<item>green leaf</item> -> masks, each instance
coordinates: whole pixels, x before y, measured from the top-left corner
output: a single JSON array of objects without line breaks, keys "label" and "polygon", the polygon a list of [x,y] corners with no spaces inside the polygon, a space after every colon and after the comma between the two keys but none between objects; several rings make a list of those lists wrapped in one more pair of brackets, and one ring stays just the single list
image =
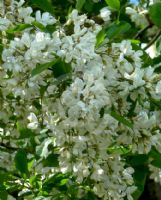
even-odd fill
[{"label": "green leaf", "polygon": [[161,3],[155,3],[157,4],[152,4],[154,5],[150,6],[149,11],[150,18],[154,24],[158,26],[160,29],[161,27]]},{"label": "green leaf", "polygon": [[153,59],[153,64],[155,65],[161,63],[161,55],[158,56]]},{"label": "green leaf", "polygon": [[134,200],[138,200],[142,193],[143,193],[146,180],[147,174],[148,176],[148,171],[147,167],[141,166],[134,168],[135,171],[133,175],[134,181],[134,183],[137,188],[136,190],[132,195],[134,199]]},{"label": "green leaf", "polygon": [[4,186],[2,185],[0,185],[0,200],[7,200],[8,194]]},{"label": "green leaf", "polygon": [[34,165],[35,158],[35,157],[31,159],[28,161],[28,167],[27,167],[30,172],[32,169],[33,163]]},{"label": "green leaf", "polygon": [[149,156],[154,160],[151,161],[151,165],[152,165],[161,169],[161,153],[159,153],[156,149],[152,149],[149,154]]},{"label": "green leaf", "polygon": [[161,159],[161,153],[160,153],[154,148],[152,148],[149,154],[150,157],[154,159]]},{"label": "green leaf", "polygon": [[77,0],[76,7],[77,10],[80,11],[81,11],[82,8],[85,3],[86,0]]},{"label": "green leaf", "polygon": [[132,46],[135,51],[140,50],[144,53],[143,54],[141,57],[144,62],[143,61],[142,68],[145,68],[153,65],[153,59],[149,56],[150,55],[145,52],[147,51],[145,51],[140,47],[136,44],[132,43]]},{"label": "green leaf", "polygon": [[127,115],[128,117],[132,117],[135,113],[135,109],[137,104],[137,99],[133,102],[132,103],[132,104]]},{"label": "green leaf", "polygon": [[111,111],[111,116],[121,123],[131,128],[133,128],[133,124],[122,116],[114,111]]},{"label": "green leaf", "polygon": [[70,77],[66,76],[66,75],[70,73],[72,69],[70,64],[69,63],[65,63],[63,60],[59,59],[58,59],[56,63],[53,65],[51,69],[53,72],[54,77],[58,78],[56,79],[62,79],[59,81],[63,81],[64,79],[67,80],[65,79]]},{"label": "green leaf", "polygon": [[32,22],[32,25],[37,28],[44,32],[46,31],[46,27],[44,25],[37,21],[33,21],[35,22]]},{"label": "green leaf", "polygon": [[7,173],[5,173],[1,171],[0,172],[0,185],[3,184],[3,183],[7,177],[8,176]]},{"label": "green leaf", "polygon": [[97,47],[104,41],[106,34],[105,35],[105,30],[103,29],[97,34],[96,39],[96,47]]},{"label": "green leaf", "polygon": [[132,196],[133,196],[134,200],[138,200],[144,190],[145,182],[146,182],[146,178],[148,174],[149,155],[143,154],[129,154],[129,155],[125,157],[126,161],[126,163],[130,166],[134,168],[134,175],[133,173],[134,184],[137,188],[135,192],[134,192]]},{"label": "green leaf", "polygon": [[20,32],[28,28],[31,28],[33,26],[30,24],[20,24],[15,27],[8,29],[6,32],[11,34]]},{"label": "green leaf", "polygon": [[34,132],[32,130],[22,126],[19,122],[16,123],[17,129],[20,134],[19,138],[22,139],[33,137],[35,136]]},{"label": "green leaf", "polygon": [[41,9],[46,12],[48,12],[52,14],[54,14],[54,9],[52,5],[49,0],[31,0],[31,2],[34,6],[35,5]]},{"label": "green leaf", "polygon": [[113,147],[109,147],[107,150],[107,152],[114,154],[124,155],[128,154],[131,150],[130,147],[119,146],[115,146]]},{"label": "green leaf", "polygon": [[118,0],[105,0],[105,1],[110,7],[115,9],[118,10],[120,9],[120,1]]},{"label": "green leaf", "polygon": [[49,154],[49,156],[45,159],[43,161],[43,166],[46,167],[58,167],[59,165],[58,159],[59,155],[57,154]]},{"label": "green leaf", "polygon": [[152,98],[150,98],[150,101],[152,104],[153,105],[159,109],[160,111],[161,109],[161,101],[160,100],[156,100]]},{"label": "green leaf", "polygon": [[15,163],[16,167],[21,173],[27,175],[28,177],[28,163],[27,156],[26,152],[22,149],[18,150],[15,156]]},{"label": "green leaf", "polygon": [[48,63],[42,64],[38,64],[37,63],[36,68],[33,69],[31,73],[31,76],[34,77],[34,76],[39,74],[45,70],[51,67],[53,67],[53,65],[58,61],[56,60],[50,62]]},{"label": "green leaf", "polygon": [[138,167],[143,165],[144,166],[148,164],[148,162],[149,156],[145,154],[133,154],[129,156],[128,155],[126,159],[128,164],[129,164],[134,167]]},{"label": "green leaf", "polygon": [[128,31],[131,27],[132,26],[128,23],[124,21],[122,21],[118,23],[114,23],[107,28],[105,29],[106,37],[110,39],[112,39],[116,37],[120,37],[120,35],[121,35]]},{"label": "green leaf", "polygon": [[[54,175],[45,180],[42,187],[43,191],[47,191],[48,192],[52,190],[54,186],[55,187],[59,187],[59,189],[62,188],[62,189],[66,189],[65,185],[63,185],[67,183],[68,175],[66,174],[58,173]],[[65,182],[64,180],[65,178]]]}]

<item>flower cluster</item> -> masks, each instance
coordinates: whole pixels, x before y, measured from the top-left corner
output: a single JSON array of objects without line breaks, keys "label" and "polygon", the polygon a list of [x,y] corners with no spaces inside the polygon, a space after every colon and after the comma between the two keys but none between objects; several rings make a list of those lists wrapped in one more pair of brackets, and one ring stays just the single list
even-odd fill
[{"label": "flower cluster", "polygon": [[[34,14],[32,8],[23,6],[24,0],[19,1],[21,2],[13,1],[13,15],[11,16],[8,10],[0,19],[0,29],[4,34],[4,45],[0,70],[1,81],[0,86],[1,92],[0,105],[1,109],[0,114],[0,122],[8,126],[0,127],[0,134],[6,137],[9,135],[13,137],[17,138],[19,134],[17,128],[19,124],[38,133],[47,130],[51,139],[46,139],[43,145],[42,156],[48,156],[48,146],[51,144],[57,149],[59,165],[54,170],[48,169],[39,169],[42,165],[37,165],[37,170],[42,170],[42,174],[59,172],[66,173],[71,173],[75,177],[78,184],[85,184],[90,182],[92,190],[99,198],[111,200],[122,200],[126,198],[132,200],[132,194],[136,189],[133,178],[134,169],[130,166],[127,166],[125,160],[120,152],[116,152],[111,149],[119,147],[128,147],[132,153],[143,154],[148,154],[153,146],[161,153],[161,121],[159,120],[161,116],[161,112],[152,107],[150,101],[154,102],[161,99],[161,86],[160,75],[156,74],[151,66],[144,68],[143,51],[139,50],[134,50],[130,40],[124,40],[120,42],[111,42],[107,41],[107,45],[96,48],[97,35],[101,30],[101,26],[85,15],[79,15],[77,10],[73,10],[68,17],[67,21],[64,25],[60,25],[56,19],[47,12],[43,13],[38,11]],[[142,14],[139,14],[131,8],[127,8],[127,12],[138,27],[143,28],[149,24]],[[25,29],[15,34],[13,38],[7,40],[7,33],[16,30],[14,27],[22,23],[27,25]],[[111,11],[106,7],[100,11],[100,16],[106,22],[110,23]],[[45,65],[45,69],[33,75],[34,70]],[[55,30],[52,33],[46,28],[51,25],[56,26]],[[13,147],[17,147],[17,143],[13,141]],[[55,65],[47,67],[52,61]],[[39,141],[36,141],[37,145],[41,145]],[[65,70],[61,74],[59,70]],[[13,161],[9,156],[8,160]],[[57,71],[56,67],[61,67]]]}]

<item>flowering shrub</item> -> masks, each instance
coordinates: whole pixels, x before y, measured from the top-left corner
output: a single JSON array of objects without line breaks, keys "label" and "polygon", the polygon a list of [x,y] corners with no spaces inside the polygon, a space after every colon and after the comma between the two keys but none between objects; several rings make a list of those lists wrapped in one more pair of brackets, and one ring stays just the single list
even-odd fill
[{"label": "flowering shrub", "polygon": [[160,174],[161,170],[161,70],[160,42],[161,26],[161,1],[140,1],[137,5],[131,3],[127,0],[76,0],[70,0],[66,1],[56,0],[49,1],[45,0],[9,0],[0,2],[0,50],[1,56],[0,75],[1,79],[0,88],[0,199],[33,199],[37,200],[46,199],[63,200],[72,199],[137,200],[143,191],[146,177],[153,179],[157,182],[161,182]]}]

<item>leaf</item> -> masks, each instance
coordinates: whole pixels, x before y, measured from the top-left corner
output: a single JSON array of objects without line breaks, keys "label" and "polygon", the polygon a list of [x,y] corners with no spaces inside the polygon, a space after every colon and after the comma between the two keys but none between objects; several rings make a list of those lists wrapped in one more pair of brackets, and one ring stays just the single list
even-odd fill
[{"label": "leaf", "polygon": [[17,129],[20,134],[19,138],[22,139],[33,137],[35,136],[34,132],[32,130],[22,126],[19,122],[16,123]]},{"label": "leaf", "polygon": [[103,29],[97,34],[96,39],[96,47],[97,47],[104,41],[106,34],[105,35],[105,30]]},{"label": "leaf", "polygon": [[51,13],[53,16],[54,12],[54,9],[52,5],[49,0],[31,0],[31,3],[35,5],[44,11],[47,12]]},{"label": "leaf", "polygon": [[77,0],[76,7],[77,10],[80,11],[81,11],[82,8],[85,3],[86,0]]},{"label": "leaf", "polygon": [[154,148],[150,151],[149,156],[154,160],[151,161],[151,165],[152,165],[161,169],[161,153],[160,153],[155,149]]},{"label": "leaf", "polygon": [[57,154],[49,154],[46,159],[43,160],[43,166],[46,167],[58,167],[59,166],[59,162],[58,159],[59,155]]},{"label": "leaf", "polygon": [[28,172],[28,163],[27,156],[26,152],[22,149],[18,150],[15,156],[15,163],[16,167],[21,173],[27,175],[27,177],[29,173]]},{"label": "leaf", "polygon": [[51,67],[53,67],[53,65],[58,61],[56,60],[50,62],[48,63],[42,64],[38,64],[37,63],[36,68],[33,69],[31,73],[31,77],[35,77],[34,76],[39,74],[45,70]]},{"label": "leaf", "polygon": [[158,56],[154,58],[153,59],[153,64],[155,65],[161,63],[161,55]]},{"label": "leaf", "polygon": [[146,180],[147,174],[148,176],[148,171],[147,167],[141,166],[134,168],[135,171],[133,175],[134,180],[134,184],[137,188],[135,192],[132,195],[132,196],[134,200],[138,200],[142,193],[143,193]]},{"label": "leaf", "polygon": [[133,128],[133,124],[122,116],[115,112],[116,111],[111,111],[111,116],[121,123],[131,128]]},{"label": "leaf", "polygon": [[132,117],[135,113],[134,113],[137,103],[137,99],[133,102],[132,103],[132,104],[127,115],[128,117]]},{"label": "leaf", "polygon": [[8,29],[6,32],[11,34],[20,32],[28,28],[31,28],[33,26],[30,24],[20,24],[15,27]]},{"label": "leaf", "polygon": [[1,185],[0,186],[0,200],[7,200],[8,194],[5,188],[5,186]]},{"label": "leaf", "polygon": [[150,18],[154,24],[158,26],[160,29],[161,27],[161,3],[156,3],[152,5],[149,7],[149,12]]},{"label": "leaf", "polygon": [[115,9],[118,10],[120,9],[120,1],[118,0],[105,0],[105,1],[110,7]]},{"label": "leaf", "polygon": [[31,171],[32,169],[33,163],[34,165],[35,158],[35,157],[31,159],[28,161],[28,170]]},{"label": "leaf", "polygon": [[112,25],[105,29],[106,37],[110,39],[112,39],[116,37],[120,37],[121,34],[123,34],[128,31],[131,27],[132,26],[128,23],[124,21],[122,21],[118,23],[113,23]]},{"label": "leaf", "polygon": [[59,187],[59,189],[66,189],[65,185],[67,182],[68,177],[67,174],[58,173],[54,175],[45,180],[42,186],[42,188],[43,190],[48,192],[52,190],[54,186],[55,187]]},{"label": "leaf", "polygon": [[51,70],[53,71],[54,77],[59,78],[60,80],[68,78],[69,77],[63,76],[71,72],[71,65],[69,63],[65,63],[63,60],[59,59],[57,61],[53,66]]},{"label": "leaf", "polygon": [[146,182],[146,178],[148,174],[149,155],[145,154],[132,154],[125,157],[126,161],[127,164],[134,168],[134,175],[133,173],[134,184],[137,188],[135,192],[132,195],[134,200],[138,200],[144,190],[145,182]]},{"label": "leaf", "polygon": [[153,158],[154,159],[161,159],[161,153],[160,153],[154,148],[152,148],[149,154],[149,156]]},{"label": "leaf", "polygon": [[156,100],[150,97],[150,101],[155,107],[159,108],[160,111],[161,109],[161,101],[160,100]]},{"label": "leaf", "polygon": [[132,46],[135,51],[140,50],[144,53],[143,54],[141,57],[144,62],[143,61],[142,68],[145,68],[153,65],[153,59],[149,56],[150,55],[145,52],[147,51],[145,51],[136,44],[132,43]]},{"label": "leaf", "polygon": [[118,146],[114,147],[116,146],[112,147],[109,147],[107,150],[107,152],[114,154],[124,155],[128,154],[131,150],[130,147]]},{"label": "leaf", "polygon": [[46,31],[46,27],[44,25],[37,21],[33,21],[35,22],[32,22],[32,25],[37,28],[44,32]]},{"label": "leaf", "polygon": [[145,166],[149,163],[148,162],[149,156],[145,154],[137,154],[135,155],[136,154],[132,155],[126,157],[127,163],[134,167]]}]

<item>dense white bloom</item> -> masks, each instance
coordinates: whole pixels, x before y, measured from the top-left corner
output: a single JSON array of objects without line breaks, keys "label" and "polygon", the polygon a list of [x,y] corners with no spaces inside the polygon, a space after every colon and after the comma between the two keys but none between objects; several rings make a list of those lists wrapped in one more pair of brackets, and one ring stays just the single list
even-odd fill
[{"label": "dense white bloom", "polygon": [[[69,173],[73,174],[76,178],[76,182],[81,185],[86,180],[92,181],[94,193],[99,197],[106,200],[122,200],[126,198],[132,200],[132,194],[136,188],[133,184],[133,177],[134,170],[130,167],[126,167],[125,161],[120,152],[113,153],[110,149],[114,150],[121,146],[125,146],[129,148],[131,152],[140,154],[147,153],[154,147],[161,152],[161,135],[160,131],[161,125],[161,112],[151,108],[151,103],[149,99],[160,100],[161,83],[160,78],[154,71],[152,67],[143,68],[142,51],[133,49],[130,40],[124,40],[120,42],[108,42],[105,47],[96,48],[97,35],[101,28],[95,21],[87,18],[87,15],[79,15],[77,10],[73,10],[69,16],[67,22],[62,26],[57,25],[57,29],[52,33],[33,27],[29,28],[15,35],[13,39],[7,40],[2,53],[2,63],[0,69],[2,97],[0,118],[7,126],[6,130],[0,127],[0,135],[18,134],[12,119],[15,118],[29,129],[38,130],[40,125],[49,132],[49,137],[42,142],[40,138],[34,138],[37,144],[36,151],[42,158],[46,158],[51,153],[48,147],[53,145],[58,155],[59,166],[53,169],[49,168],[42,169],[42,174],[51,174],[56,172]],[[14,2],[17,13],[18,20],[13,16],[12,20],[5,18],[0,18],[2,22],[0,28],[4,31],[9,28],[11,24],[30,23],[37,21],[45,26],[56,24],[56,19],[47,13],[36,12],[35,18],[31,7],[22,7],[24,1]],[[144,15],[130,8],[127,8],[127,14],[130,14],[132,21],[136,20],[136,25],[143,28],[147,23]],[[105,22],[110,22],[111,11],[106,7],[100,10],[100,15]],[[52,61],[57,61],[55,65],[48,68],[48,65],[43,71],[44,63],[49,63]],[[66,73],[55,75],[56,70],[65,71]],[[33,72],[39,69],[41,70],[34,77]],[[41,171],[42,164],[38,164],[37,169]],[[43,137],[43,133],[40,131],[39,137]],[[10,162],[1,162],[9,166]],[[8,153],[6,158],[10,159]],[[68,73],[68,66],[71,66]]]}]

